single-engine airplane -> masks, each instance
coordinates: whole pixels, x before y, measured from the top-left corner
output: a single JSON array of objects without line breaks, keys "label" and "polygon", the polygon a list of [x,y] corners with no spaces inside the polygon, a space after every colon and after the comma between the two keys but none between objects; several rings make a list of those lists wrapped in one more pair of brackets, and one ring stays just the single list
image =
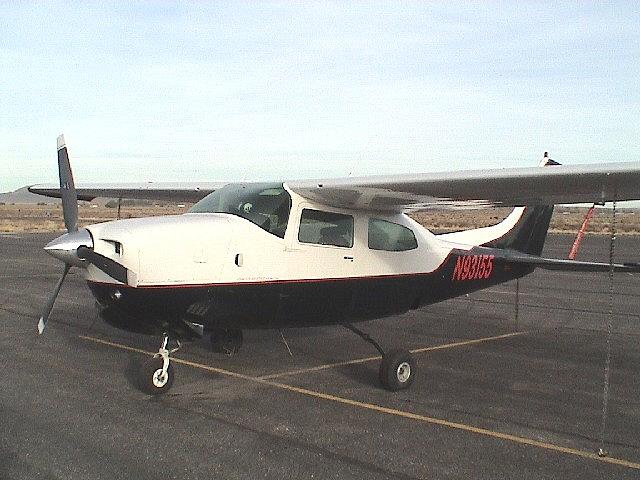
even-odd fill
[{"label": "single-engine airplane", "polygon": [[[44,247],[47,252],[64,263],[64,270],[37,324],[42,334],[68,270],[73,266],[82,267],[102,319],[122,329],[163,336],[157,355],[142,365],[139,375],[143,389],[152,394],[165,393],[173,384],[174,372],[170,357],[173,344],[210,334],[213,351],[236,352],[242,343],[242,329],[343,325],[374,345],[383,356],[379,371],[381,385],[392,391],[408,388],[415,378],[416,362],[407,350],[386,351],[353,323],[394,315],[524,276],[539,268],[555,270],[640,272],[640,265],[584,262],[540,257],[555,204],[619,201],[640,198],[640,163],[563,166],[545,156],[540,167],[296,181],[273,183],[98,185],[75,189],[65,140],[62,134],[57,141],[60,187],[40,185],[30,187],[30,192],[61,198],[67,232]],[[77,199],[91,200],[97,196],[198,202],[183,215],[111,221],[78,229]],[[515,209],[502,221],[492,226],[436,235],[410,218],[406,213],[419,210],[477,208],[508,205]]]}]

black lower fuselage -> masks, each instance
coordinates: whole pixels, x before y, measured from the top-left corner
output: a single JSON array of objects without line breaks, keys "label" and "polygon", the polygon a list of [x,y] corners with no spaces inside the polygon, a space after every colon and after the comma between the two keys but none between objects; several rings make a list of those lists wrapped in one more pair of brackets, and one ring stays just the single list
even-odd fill
[{"label": "black lower fuselage", "polygon": [[151,334],[170,332],[179,337],[189,335],[184,322],[202,324],[206,332],[215,328],[252,329],[321,326],[369,320],[399,314],[523,276],[533,271],[533,267],[512,264],[508,260],[467,251],[453,251],[437,270],[428,273],[342,278],[274,281],[255,283],[159,286],[139,288],[118,285],[89,282],[89,287],[97,300],[102,318],[107,322],[122,329]]}]

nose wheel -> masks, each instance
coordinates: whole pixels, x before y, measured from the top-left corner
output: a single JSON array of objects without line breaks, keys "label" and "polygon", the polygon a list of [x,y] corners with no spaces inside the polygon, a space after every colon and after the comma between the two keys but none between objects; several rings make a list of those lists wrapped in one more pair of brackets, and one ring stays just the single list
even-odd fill
[{"label": "nose wheel", "polygon": [[138,374],[139,385],[144,392],[153,395],[165,394],[173,385],[174,377],[174,371],[173,366],[170,362],[170,355],[178,350],[181,346],[179,341],[177,341],[177,347],[173,349],[168,349],[169,336],[165,334],[158,352],[154,357],[143,362],[140,367]]}]

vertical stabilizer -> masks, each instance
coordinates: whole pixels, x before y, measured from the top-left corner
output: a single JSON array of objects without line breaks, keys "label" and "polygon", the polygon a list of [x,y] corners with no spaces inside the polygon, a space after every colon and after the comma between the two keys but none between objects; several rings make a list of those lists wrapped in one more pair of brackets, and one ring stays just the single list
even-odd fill
[{"label": "vertical stabilizer", "polygon": [[[541,205],[537,206],[526,206],[520,218],[517,222],[507,233],[496,239],[486,243],[485,246],[490,247],[515,250],[525,253],[535,255],[541,255],[544,246],[554,208],[554,205]],[[540,166],[545,167],[552,167],[561,164],[548,157],[548,153],[546,151]]]},{"label": "vertical stabilizer", "polygon": [[485,246],[495,248],[516,250],[527,254],[538,255],[542,253],[554,207],[554,205],[544,206],[526,207],[520,219],[511,230],[501,237],[484,244]]}]

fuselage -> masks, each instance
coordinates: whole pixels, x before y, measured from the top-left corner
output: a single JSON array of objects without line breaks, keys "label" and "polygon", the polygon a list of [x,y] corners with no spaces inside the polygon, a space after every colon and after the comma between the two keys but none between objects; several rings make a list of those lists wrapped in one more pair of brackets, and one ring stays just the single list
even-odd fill
[{"label": "fuselage", "polygon": [[121,328],[150,333],[169,331],[182,334],[185,322],[198,323],[206,328],[270,328],[338,324],[372,319],[400,313],[524,275],[532,269],[504,268],[494,256],[474,253],[474,246],[495,238],[510,228],[509,222],[497,229],[464,236],[465,244],[457,242],[457,236],[437,236],[404,214],[343,210],[318,204],[299,196],[280,185],[280,190],[265,185],[261,192],[231,192],[225,208],[223,196],[214,200],[219,213],[203,211],[174,216],[122,220],[88,226],[95,252],[123,265],[130,272],[126,284],[115,280],[94,265],[87,265],[86,278],[104,319]]}]

